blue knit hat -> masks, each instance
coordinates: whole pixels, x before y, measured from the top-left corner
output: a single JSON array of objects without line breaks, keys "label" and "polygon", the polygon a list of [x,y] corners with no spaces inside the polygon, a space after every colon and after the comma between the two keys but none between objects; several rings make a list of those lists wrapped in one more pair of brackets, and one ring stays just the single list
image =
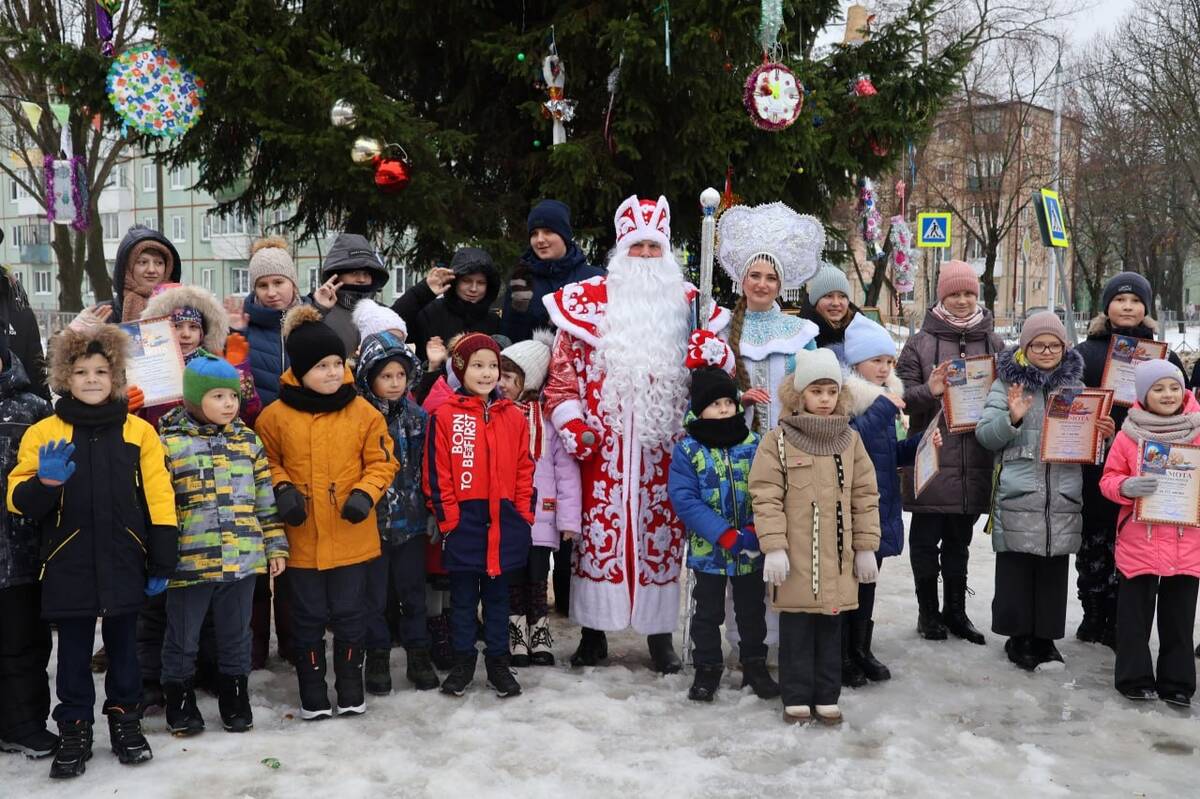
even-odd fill
[{"label": "blue knit hat", "polygon": [[1120,272],[1106,283],[1102,294],[1101,309],[1107,316],[1108,306],[1118,294],[1127,293],[1134,294],[1140,299],[1146,310],[1147,315],[1152,311],[1152,292],[1150,284],[1146,278],[1135,272]]},{"label": "blue knit hat", "polygon": [[184,370],[183,379],[183,401],[199,407],[204,396],[208,391],[219,388],[230,388],[240,397],[241,389],[241,376],[235,367],[223,359],[204,352],[193,357]]},{"label": "blue knit hat", "polygon": [[1135,367],[1135,384],[1138,401],[1144,405],[1146,396],[1153,385],[1161,379],[1173,379],[1179,382],[1182,390],[1186,391],[1187,386],[1183,375],[1177,366],[1165,359],[1153,359],[1137,363]]},{"label": "blue knit hat", "polygon": [[839,268],[830,264],[826,264],[821,267],[813,278],[809,281],[807,292],[809,301],[813,306],[823,297],[833,292],[840,292],[849,297],[851,293],[849,282],[844,272]]},{"label": "blue knit hat", "polygon": [[844,353],[847,363],[852,366],[875,357],[882,356],[896,357],[896,343],[887,330],[861,313],[856,315],[845,330],[844,345]]},{"label": "blue knit hat", "polygon": [[573,234],[570,218],[571,212],[569,207],[563,202],[552,199],[539,201],[531,210],[527,219],[527,229],[528,235],[532,236],[533,231],[538,228],[546,228],[557,234],[569,245],[573,240]]}]

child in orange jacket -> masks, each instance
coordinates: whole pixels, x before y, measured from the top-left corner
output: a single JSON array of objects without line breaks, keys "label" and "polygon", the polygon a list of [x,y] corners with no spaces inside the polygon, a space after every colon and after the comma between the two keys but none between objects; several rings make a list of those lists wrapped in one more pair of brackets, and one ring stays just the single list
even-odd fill
[{"label": "child in orange jacket", "polygon": [[517,696],[521,690],[511,670],[508,630],[509,600],[507,573],[523,567],[528,560],[534,516],[533,461],[528,450],[528,424],[524,415],[511,400],[498,398],[500,348],[487,334],[471,333],[458,340],[451,354],[451,366],[463,387],[430,417],[423,482],[443,538],[443,563],[449,573],[451,597],[451,638],[454,651],[454,666],[442,685],[443,693],[460,697],[472,681],[476,663],[476,608],[482,599],[485,631],[485,661],[489,683],[501,697]]},{"label": "child in orange jacket", "polygon": [[258,419],[257,431],[263,443],[271,469],[278,512],[285,524],[290,552],[287,579],[292,598],[293,630],[302,719],[310,720],[333,715],[327,693],[324,634],[327,624],[334,631],[335,681],[338,714],[365,712],[363,676],[367,563],[382,554],[374,507],[394,479],[398,467],[384,417],[356,392],[351,371],[345,366],[345,344],[312,307],[303,305],[287,313],[282,329],[291,368],[282,374],[279,400],[267,407]]}]

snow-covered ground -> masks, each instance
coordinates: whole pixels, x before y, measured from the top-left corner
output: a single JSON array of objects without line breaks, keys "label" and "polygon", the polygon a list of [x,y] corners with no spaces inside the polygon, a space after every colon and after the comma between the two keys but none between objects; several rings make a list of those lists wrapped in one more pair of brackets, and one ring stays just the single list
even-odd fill
[{"label": "snow-covered ground", "polygon": [[[167,736],[161,714],[146,721],[155,760],[138,768],[120,766],[107,749],[107,731],[98,715],[96,753],[84,776],[67,785],[47,780],[48,762],[0,755],[0,796],[13,797],[303,797],[523,796],[532,798],[789,796],[806,795],[873,797],[958,796],[982,797],[1083,796],[1166,797],[1195,796],[1200,778],[1200,727],[1195,716],[1156,703],[1133,706],[1111,689],[1113,654],[1101,646],[1062,641],[1066,668],[1027,675],[1005,661],[1000,638],[989,634],[987,647],[918,639],[908,556],[885,560],[877,603],[875,653],[893,669],[893,681],[843,693],[844,726],[836,729],[786,726],[779,705],[734,689],[741,675],[727,671],[715,705],[698,705],[685,699],[691,673],[662,678],[647,671],[644,641],[631,634],[610,637],[611,665],[588,670],[522,669],[523,696],[501,702],[483,684],[482,662],[473,688],[463,700],[405,689],[402,650],[394,650],[393,674],[399,689],[392,697],[370,700],[366,716],[309,723],[295,719],[295,676],[279,660],[250,678],[257,727],[247,735],[222,732],[214,699],[205,696],[200,703],[210,729],[194,739]],[[973,545],[971,615],[982,630],[989,626],[993,563],[989,538],[979,532]],[[577,630],[558,620],[556,652],[564,663],[577,642]],[[1079,623],[1079,605],[1070,601],[1068,633]],[[277,771],[262,764],[265,757],[281,761]]]}]

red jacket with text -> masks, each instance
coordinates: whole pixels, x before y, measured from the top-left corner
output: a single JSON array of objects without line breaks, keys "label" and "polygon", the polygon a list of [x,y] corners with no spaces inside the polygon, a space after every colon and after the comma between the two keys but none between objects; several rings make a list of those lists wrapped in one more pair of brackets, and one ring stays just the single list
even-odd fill
[{"label": "red jacket with text", "polygon": [[527,565],[536,497],[533,485],[535,465],[528,451],[528,424],[523,413],[508,399],[487,402],[482,398],[457,392],[431,415],[426,438],[426,455],[424,463],[424,488],[443,536],[443,565],[447,571],[485,572],[492,577]]}]

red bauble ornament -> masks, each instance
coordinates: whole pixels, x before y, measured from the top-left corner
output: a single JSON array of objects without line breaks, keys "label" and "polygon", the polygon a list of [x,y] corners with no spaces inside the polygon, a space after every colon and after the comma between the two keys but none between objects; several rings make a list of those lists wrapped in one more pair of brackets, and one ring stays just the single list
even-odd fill
[{"label": "red bauble ornament", "polygon": [[382,193],[397,193],[405,189],[411,180],[410,167],[407,161],[399,158],[380,158],[376,160],[376,165],[374,180],[377,187]]},{"label": "red bauble ornament", "polygon": [[857,77],[853,83],[852,88],[854,95],[860,97],[867,97],[876,95],[877,91],[869,75],[863,74]]}]

